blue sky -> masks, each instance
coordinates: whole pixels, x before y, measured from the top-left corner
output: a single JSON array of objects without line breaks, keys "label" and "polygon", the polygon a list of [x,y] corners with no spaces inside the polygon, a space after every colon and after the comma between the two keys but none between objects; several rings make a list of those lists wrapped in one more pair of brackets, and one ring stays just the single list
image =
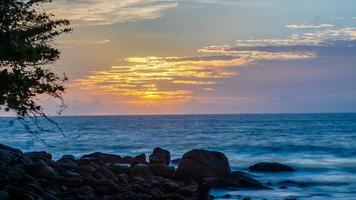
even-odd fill
[{"label": "blue sky", "polygon": [[[59,0],[45,8],[57,15],[71,20],[74,32],[58,39],[55,44],[62,50],[62,57],[55,67],[56,72],[66,72],[70,79],[65,97],[68,108],[63,114],[180,114],[203,113],[247,113],[286,112],[356,112],[356,106],[356,1],[350,0],[219,0],[164,0],[125,0]],[[47,107],[50,112],[56,109],[53,102],[48,102]]]}]

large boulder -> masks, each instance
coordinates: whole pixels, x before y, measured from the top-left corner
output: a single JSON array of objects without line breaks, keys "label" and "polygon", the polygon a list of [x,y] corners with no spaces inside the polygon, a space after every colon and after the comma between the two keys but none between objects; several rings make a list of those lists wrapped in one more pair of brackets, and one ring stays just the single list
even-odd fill
[{"label": "large boulder", "polygon": [[170,152],[167,150],[158,147],[154,149],[152,154],[149,157],[149,163],[153,164],[154,163],[159,163],[164,164],[168,166],[170,164],[171,158]]},{"label": "large boulder", "polygon": [[95,153],[88,154],[81,157],[81,159],[97,159],[102,161],[106,163],[114,164],[117,163],[121,163],[122,161],[122,160],[121,156],[112,154],[103,153],[99,152],[95,152]]},{"label": "large boulder", "polygon": [[150,169],[155,176],[160,176],[164,178],[172,178],[173,174],[174,174],[175,168],[171,166],[168,166],[162,163],[150,163],[149,165]]},{"label": "large boulder", "polygon": [[282,164],[276,163],[264,162],[260,162],[262,163],[258,163],[251,166],[248,168],[252,171],[263,172],[290,172],[294,171],[294,169],[288,166]]},{"label": "large boulder", "polygon": [[1,150],[5,150],[13,152],[18,154],[22,154],[22,151],[18,149],[13,148],[2,144],[0,144],[0,148]]},{"label": "large boulder", "polygon": [[227,175],[231,172],[230,166],[227,158],[224,154],[220,152],[204,150],[197,149],[188,152],[184,154],[182,159],[175,173],[175,178],[182,180],[200,180],[204,178],[215,177],[219,177]]}]

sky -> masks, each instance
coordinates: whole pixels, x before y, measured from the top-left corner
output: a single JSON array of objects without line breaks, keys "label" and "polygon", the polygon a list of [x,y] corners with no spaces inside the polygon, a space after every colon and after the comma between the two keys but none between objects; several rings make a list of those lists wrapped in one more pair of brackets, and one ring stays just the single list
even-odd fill
[{"label": "sky", "polygon": [[[356,1],[351,0],[125,0],[58,0],[44,7],[47,11],[71,21],[74,32],[59,38],[54,42],[63,54],[52,70],[58,73],[65,72],[70,80],[66,85],[65,101],[68,107],[63,114],[68,115],[180,114],[250,113],[325,112],[356,112],[356,9]],[[46,101],[45,106],[49,113],[56,110],[56,101]]]}]

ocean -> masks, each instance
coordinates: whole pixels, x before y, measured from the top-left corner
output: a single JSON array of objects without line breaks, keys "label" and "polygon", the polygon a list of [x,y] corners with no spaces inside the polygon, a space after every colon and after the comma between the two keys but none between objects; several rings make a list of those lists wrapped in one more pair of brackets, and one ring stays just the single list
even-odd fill
[{"label": "ocean", "polygon": [[[98,151],[132,156],[142,153],[150,154],[154,147],[160,147],[168,149],[171,153],[173,158],[178,158],[191,149],[203,149],[221,151],[228,157],[233,170],[246,171],[258,180],[264,183],[271,182],[274,190],[213,190],[212,193],[219,199],[223,199],[223,195],[230,194],[232,199],[240,199],[247,196],[253,199],[282,199],[295,197],[299,199],[356,199],[356,113],[340,113],[336,114],[248,114],[226,115],[189,115],[155,116],[72,116],[54,117],[62,129],[64,137],[53,124],[42,123],[41,127],[46,130],[41,130],[34,128],[30,132],[14,119],[6,117],[0,118],[0,143],[18,148],[24,151],[46,151],[50,153],[57,159],[66,154],[72,154],[79,157],[84,154]],[[248,171],[248,166],[258,162],[279,162],[294,167],[297,172],[289,173],[254,173]],[[292,184],[286,189],[279,188],[279,182],[290,180],[305,184],[304,188]]]}]

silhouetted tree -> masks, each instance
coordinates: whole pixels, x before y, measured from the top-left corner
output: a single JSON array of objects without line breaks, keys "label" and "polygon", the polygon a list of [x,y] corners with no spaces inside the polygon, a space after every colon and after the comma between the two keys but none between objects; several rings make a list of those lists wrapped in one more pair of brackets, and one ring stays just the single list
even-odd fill
[{"label": "silhouetted tree", "polygon": [[45,13],[41,6],[44,3],[51,2],[51,0],[0,0],[0,109],[7,111],[14,111],[17,115],[19,120],[23,120],[27,117],[35,118],[39,116],[47,118],[37,96],[42,95],[48,95],[61,100],[61,104],[59,112],[61,112],[65,106],[63,102],[62,95],[64,91],[63,82],[67,80],[65,74],[59,76],[47,69],[59,58],[60,52],[51,44],[53,39],[63,33],[70,32],[69,21],[64,19],[55,19],[54,15]]}]

